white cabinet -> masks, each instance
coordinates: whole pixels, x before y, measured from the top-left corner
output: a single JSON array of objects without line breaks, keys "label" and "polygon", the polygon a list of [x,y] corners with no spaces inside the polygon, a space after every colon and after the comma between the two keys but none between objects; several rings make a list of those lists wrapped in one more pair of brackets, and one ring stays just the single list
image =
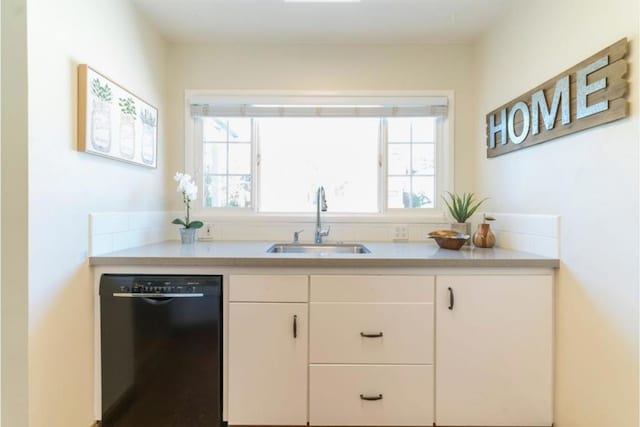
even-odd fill
[{"label": "white cabinet", "polygon": [[366,276],[319,275],[310,277],[310,348],[309,421],[311,426],[423,426],[433,424],[433,404],[434,276]]},{"label": "white cabinet", "polygon": [[230,277],[228,341],[228,421],[230,425],[331,426],[422,426],[434,424],[441,426],[552,426],[552,278],[551,274],[529,275],[346,275],[319,274],[315,275],[234,275]]},{"label": "white cabinet", "polygon": [[[230,283],[228,364],[229,372],[228,405],[228,421],[230,425],[307,425],[308,358],[308,305],[305,301],[308,287],[306,276],[282,276],[280,282],[277,276],[262,277],[258,276],[232,276]],[[301,302],[271,302],[279,299],[286,301],[304,300]],[[247,293],[245,289],[256,289],[256,294]],[[239,286],[234,290],[234,284]],[[260,302],[265,299],[270,302]]]},{"label": "white cabinet", "polygon": [[517,276],[513,275],[437,276],[436,290],[435,399],[436,425],[441,426],[552,426],[552,337],[552,275]]}]

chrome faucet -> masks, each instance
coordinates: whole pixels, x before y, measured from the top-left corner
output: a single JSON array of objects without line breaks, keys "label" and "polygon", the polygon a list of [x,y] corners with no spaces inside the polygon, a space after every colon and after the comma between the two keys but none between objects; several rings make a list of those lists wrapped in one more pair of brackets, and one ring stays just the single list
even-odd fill
[{"label": "chrome faucet", "polygon": [[329,235],[330,230],[330,226],[323,230],[321,224],[321,211],[326,212],[328,207],[326,202],[325,193],[324,187],[320,186],[317,191],[316,198],[316,205],[317,211],[315,231],[315,244],[322,244],[322,238]]}]

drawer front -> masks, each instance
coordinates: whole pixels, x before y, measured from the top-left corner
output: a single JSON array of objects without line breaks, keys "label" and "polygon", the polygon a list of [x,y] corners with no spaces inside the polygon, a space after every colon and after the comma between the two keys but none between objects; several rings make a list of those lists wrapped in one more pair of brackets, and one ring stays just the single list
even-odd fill
[{"label": "drawer front", "polygon": [[434,311],[433,304],[388,304],[366,303],[310,303],[310,363],[380,363],[409,364],[431,364],[433,360],[434,330]]},{"label": "drawer front", "polygon": [[233,302],[308,302],[308,277],[303,275],[232,275],[230,278],[230,287],[229,300]]},{"label": "drawer front", "polygon": [[398,303],[407,302],[422,302],[429,303],[434,301],[434,276],[311,276],[311,302],[394,302]]},{"label": "drawer front", "polygon": [[[334,366],[310,365],[310,425],[321,426],[366,426],[370,425],[379,426],[387,425],[402,426],[425,426],[433,424],[434,387],[432,366],[374,366],[342,365]],[[364,398],[373,399],[379,400],[364,400]]]}]

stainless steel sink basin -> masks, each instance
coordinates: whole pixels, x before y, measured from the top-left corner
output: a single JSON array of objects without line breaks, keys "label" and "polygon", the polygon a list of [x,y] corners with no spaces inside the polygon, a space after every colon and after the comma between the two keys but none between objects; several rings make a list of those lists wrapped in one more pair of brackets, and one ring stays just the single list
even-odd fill
[{"label": "stainless steel sink basin", "polygon": [[308,244],[283,243],[279,243],[271,246],[267,251],[267,253],[298,253],[303,254],[308,253],[312,254],[316,253],[331,254],[365,254],[370,253],[370,250],[365,246],[361,244]]}]

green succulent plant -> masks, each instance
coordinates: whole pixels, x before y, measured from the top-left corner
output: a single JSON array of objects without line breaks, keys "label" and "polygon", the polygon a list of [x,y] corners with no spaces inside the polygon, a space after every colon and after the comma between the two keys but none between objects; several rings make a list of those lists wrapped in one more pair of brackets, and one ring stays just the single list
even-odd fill
[{"label": "green succulent plant", "polygon": [[454,193],[446,192],[449,198],[449,200],[443,195],[443,199],[448,208],[451,217],[458,223],[465,223],[476,211],[479,207],[488,198],[485,198],[479,201],[474,198],[474,193],[464,193],[460,196]]}]

